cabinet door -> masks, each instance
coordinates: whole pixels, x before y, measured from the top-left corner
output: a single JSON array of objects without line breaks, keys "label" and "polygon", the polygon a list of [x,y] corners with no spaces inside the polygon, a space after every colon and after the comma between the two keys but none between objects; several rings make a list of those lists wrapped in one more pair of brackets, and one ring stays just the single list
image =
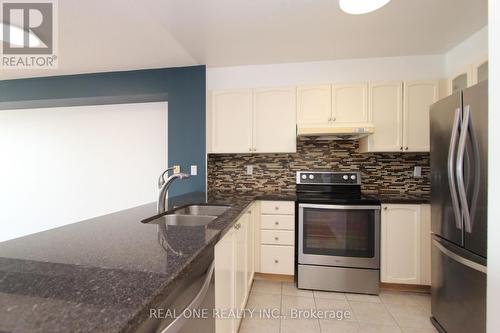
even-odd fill
[{"label": "cabinet door", "polygon": [[401,80],[394,82],[377,82],[369,84],[369,120],[375,127],[375,133],[360,140],[360,151],[365,152],[390,152],[401,151],[403,148],[402,131],[403,133],[403,84]]},{"label": "cabinet door", "polygon": [[246,275],[247,261],[247,236],[248,214],[245,214],[240,218],[236,224],[237,229],[235,233],[236,237],[235,244],[235,256],[236,260],[235,271],[235,309],[242,309],[245,304],[248,286],[248,283]]},{"label": "cabinet door", "polygon": [[214,91],[211,99],[212,103],[211,112],[211,132],[212,142],[211,149],[213,153],[247,153],[251,151],[252,143],[252,90],[227,90],[225,91]]},{"label": "cabinet door", "polygon": [[[226,312],[235,308],[234,298],[235,274],[235,230],[231,230],[216,244],[215,249],[215,308],[222,313],[224,311]],[[235,331],[235,323],[233,318],[216,318],[216,333],[230,333]]]},{"label": "cabinet door", "polygon": [[381,220],[381,278],[382,282],[408,284],[420,284],[420,240],[421,236],[420,219],[420,205],[383,205]]},{"label": "cabinet door", "polygon": [[428,152],[430,148],[430,121],[429,116],[430,106],[438,100],[438,89],[439,85],[438,81],[404,81],[404,99],[403,122],[403,140],[404,150],[410,152]]},{"label": "cabinet door", "polygon": [[254,90],[253,99],[253,149],[257,152],[267,152],[271,153],[278,152],[296,152],[296,89],[293,87],[280,88],[262,89]]},{"label": "cabinet door", "polygon": [[297,121],[298,125],[323,124],[329,123],[331,119],[332,106],[331,93],[331,85],[318,85],[316,86],[301,86],[297,88]]},{"label": "cabinet door", "polygon": [[487,59],[483,59],[483,60],[473,65],[472,74],[472,83],[475,84],[480,83],[478,82],[484,81],[488,79],[488,61]]},{"label": "cabinet door", "polygon": [[431,285],[431,209],[430,205],[426,204],[421,206],[421,279],[420,284],[425,285]]},{"label": "cabinet door", "polygon": [[345,123],[364,123],[368,122],[368,98],[367,83],[360,83],[356,84],[340,84],[332,86],[332,116],[334,124]]},{"label": "cabinet door", "polygon": [[260,272],[260,232],[261,224],[260,220],[261,212],[260,214],[261,201],[255,201],[253,207],[253,212],[254,234],[254,245],[253,243],[254,249],[254,271],[256,272]]},{"label": "cabinet door", "polygon": [[449,77],[448,84],[448,91],[450,95],[454,93],[462,90],[465,89],[473,84],[473,79],[472,66],[468,66],[461,71],[450,78]]},{"label": "cabinet door", "polygon": [[248,292],[253,280],[255,270],[254,268],[255,242],[254,213],[255,215],[254,208],[255,204],[252,204],[247,212],[248,216],[246,229],[246,233],[247,237],[246,242],[247,247],[246,248],[246,272],[247,284],[248,288],[247,289],[247,294]]}]

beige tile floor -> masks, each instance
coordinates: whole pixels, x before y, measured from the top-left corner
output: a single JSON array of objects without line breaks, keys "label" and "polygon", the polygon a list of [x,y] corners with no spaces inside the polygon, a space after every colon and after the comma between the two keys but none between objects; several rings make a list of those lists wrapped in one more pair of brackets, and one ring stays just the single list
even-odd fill
[{"label": "beige tile floor", "polygon": [[[377,332],[384,333],[400,332],[411,333],[433,333],[437,332],[429,321],[430,313],[430,296],[426,294],[383,291],[377,296],[342,293],[299,290],[292,283],[261,280],[255,280],[247,304],[247,309],[256,309],[255,314],[259,313],[259,309],[276,309],[274,313],[278,314],[275,319],[262,319],[257,315],[243,319],[239,332],[244,333],[346,333],[350,332],[367,333]],[[321,318],[292,318],[293,314],[294,309],[304,310],[303,314],[321,313],[317,310],[333,311],[337,314],[341,314],[347,316],[341,320],[327,317]]]}]

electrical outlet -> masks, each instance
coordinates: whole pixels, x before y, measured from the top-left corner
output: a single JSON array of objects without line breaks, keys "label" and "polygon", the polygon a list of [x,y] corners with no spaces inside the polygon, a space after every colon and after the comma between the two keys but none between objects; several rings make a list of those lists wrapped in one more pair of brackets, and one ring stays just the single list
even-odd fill
[{"label": "electrical outlet", "polygon": [[193,176],[197,175],[197,165],[191,165],[191,173],[190,171],[191,176]]},{"label": "electrical outlet", "polygon": [[248,175],[252,175],[253,173],[253,165],[247,165],[246,168],[246,174]]},{"label": "electrical outlet", "polygon": [[416,178],[421,177],[421,169],[423,169],[419,166],[415,166],[414,169],[413,176]]},{"label": "electrical outlet", "polygon": [[181,172],[180,165],[174,165],[173,174],[177,174]]}]

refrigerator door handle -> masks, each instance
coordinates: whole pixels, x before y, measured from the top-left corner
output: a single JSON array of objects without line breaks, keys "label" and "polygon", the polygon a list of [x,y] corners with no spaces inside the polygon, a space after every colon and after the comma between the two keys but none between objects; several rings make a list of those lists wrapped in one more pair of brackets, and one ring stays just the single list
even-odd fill
[{"label": "refrigerator door handle", "polygon": [[434,245],[437,248],[444,254],[450,258],[468,267],[481,272],[483,273],[487,273],[487,267],[478,263],[472,261],[468,259],[462,257],[448,249],[439,242],[434,239],[432,241]]},{"label": "refrigerator door handle", "polygon": [[453,211],[454,211],[456,228],[458,229],[462,229],[462,218],[459,205],[459,201],[457,192],[457,188],[455,180],[455,152],[457,144],[458,132],[460,121],[460,108],[455,109],[455,117],[454,115],[453,125],[449,147],[448,162],[448,182],[452,201]]},{"label": "refrigerator door handle", "polygon": [[467,233],[471,233],[472,229],[470,213],[467,198],[464,179],[464,157],[467,137],[468,133],[470,118],[470,105],[464,106],[464,110],[458,148],[458,152],[456,164],[456,175],[458,186],[458,190],[464,221],[464,228]]}]

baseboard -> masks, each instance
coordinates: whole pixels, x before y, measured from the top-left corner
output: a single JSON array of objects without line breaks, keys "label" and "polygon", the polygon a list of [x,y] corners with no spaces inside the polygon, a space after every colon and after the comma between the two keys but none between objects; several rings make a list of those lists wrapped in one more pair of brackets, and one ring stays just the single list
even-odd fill
[{"label": "baseboard", "polygon": [[260,273],[256,272],[254,276],[255,281],[256,280],[264,280],[282,282],[294,282],[294,276],[292,275],[272,274],[264,273]]},{"label": "baseboard", "polygon": [[[431,290],[431,287],[427,285],[414,285],[408,284],[386,283],[380,283],[380,289],[387,291],[410,292],[416,292],[425,293],[429,294]],[[292,275],[272,274],[255,272],[254,277],[255,280],[263,280],[283,282],[294,282],[294,276]]]},{"label": "baseboard", "polygon": [[430,293],[431,289],[431,287],[427,285],[415,285],[407,284],[387,283],[380,283],[380,289],[383,290],[390,291],[409,292],[413,292]]}]

